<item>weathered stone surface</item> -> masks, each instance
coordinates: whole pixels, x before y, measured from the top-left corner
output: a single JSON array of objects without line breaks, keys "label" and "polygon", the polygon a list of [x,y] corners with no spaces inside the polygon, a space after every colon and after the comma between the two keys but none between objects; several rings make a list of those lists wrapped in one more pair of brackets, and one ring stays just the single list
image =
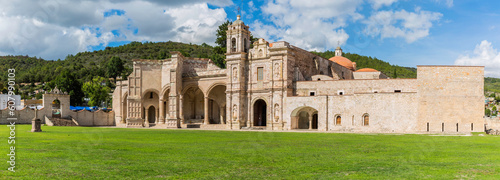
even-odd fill
[{"label": "weathered stone surface", "polygon": [[[133,72],[126,81],[119,82],[113,95],[113,103],[116,125],[124,127],[131,123],[146,127],[150,124],[157,128],[177,127],[184,128],[194,127],[204,129],[222,128],[227,129],[265,129],[272,130],[317,129],[321,131],[356,132],[393,132],[401,133],[440,132],[475,132],[484,131],[483,106],[483,67],[447,66],[418,66],[418,79],[388,79],[381,72],[367,71],[356,71],[355,61],[348,67],[318,56],[283,41],[270,43],[261,38],[250,47],[248,27],[241,21],[229,26],[227,37],[226,69],[220,69],[207,59],[185,57],[177,52],[172,52],[172,58],[164,60],[134,60]],[[336,54],[341,56],[342,50],[338,47]]]}]

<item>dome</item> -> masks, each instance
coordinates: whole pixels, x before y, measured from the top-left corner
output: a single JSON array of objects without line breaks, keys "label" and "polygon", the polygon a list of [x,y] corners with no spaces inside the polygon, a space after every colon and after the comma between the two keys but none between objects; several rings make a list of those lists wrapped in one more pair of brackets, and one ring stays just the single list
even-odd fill
[{"label": "dome", "polygon": [[243,21],[240,20],[240,15],[237,15],[237,21],[236,19],[233,23],[233,25],[241,24],[244,24]]},{"label": "dome", "polygon": [[361,69],[360,69],[354,72],[380,72],[376,70],[371,68],[363,68]]},{"label": "dome", "polygon": [[341,56],[336,56],[329,59],[329,60],[334,62],[349,69],[353,71],[355,71],[355,66],[353,62],[346,58]]}]

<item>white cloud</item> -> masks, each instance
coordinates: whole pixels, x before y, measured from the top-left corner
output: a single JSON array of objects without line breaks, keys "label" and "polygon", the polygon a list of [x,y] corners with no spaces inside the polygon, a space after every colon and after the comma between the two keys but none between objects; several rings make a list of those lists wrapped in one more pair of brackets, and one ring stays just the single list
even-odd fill
[{"label": "white cloud", "polygon": [[372,15],[366,20],[364,22],[367,26],[364,31],[365,33],[374,37],[379,35],[382,39],[387,38],[404,38],[409,44],[421,38],[425,37],[429,35],[429,29],[433,26],[433,22],[438,21],[442,17],[441,13],[425,11],[420,10],[418,6],[414,12],[408,12],[404,10],[396,11],[378,11]]},{"label": "white cloud", "polygon": [[435,0],[436,2],[441,3],[445,3],[445,5],[449,8],[453,7],[454,3],[453,0]]},{"label": "white cloud", "polygon": [[[147,0],[129,0],[121,1],[115,0],[99,1],[95,0],[85,1],[74,1],[52,0],[47,1],[18,0],[14,1],[2,1],[0,8],[0,54],[26,55],[42,57],[46,59],[63,59],[66,55],[89,50],[92,46],[105,45],[113,41],[166,41],[170,40],[197,43],[207,42],[214,45],[216,28],[226,19],[226,13],[222,8],[212,9],[208,8],[207,3],[217,6],[228,6],[234,4],[229,0],[218,1],[214,0],[207,1],[199,0],[173,1]],[[124,15],[114,15],[104,18],[104,13],[112,9],[124,10]],[[120,33],[115,36],[111,31]]]},{"label": "white cloud", "polygon": [[251,25],[254,36],[261,37],[272,41],[285,40],[299,47],[309,50],[324,50],[336,47],[338,43],[345,44],[349,36],[343,29],[351,21],[356,21],[364,17],[356,11],[364,1],[358,0],[338,0],[334,1],[326,0],[309,1],[293,0],[278,0],[274,2],[270,1],[261,7],[263,14],[272,24],[264,24],[260,21],[254,21]]},{"label": "white cloud", "polygon": [[476,46],[473,52],[473,55],[466,54],[459,57],[455,60],[455,65],[462,65],[481,66],[485,66],[485,76],[495,77],[500,78],[500,53],[497,49],[493,48],[492,44],[486,40],[483,40],[480,44]]},{"label": "white cloud", "polygon": [[398,1],[399,0],[369,0],[369,3],[371,3],[373,8],[374,9],[376,10],[382,7],[383,6],[388,6]]},{"label": "white cloud", "polygon": [[215,37],[214,35],[219,25],[225,21],[227,15],[223,9],[217,9],[213,10],[209,9],[206,4],[197,4],[195,5],[185,6],[181,8],[170,9],[165,12],[176,19],[174,20],[176,28],[173,30],[176,32],[176,36],[172,38],[177,41],[190,42],[200,44],[204,42],[211,44],[215,44]]}]

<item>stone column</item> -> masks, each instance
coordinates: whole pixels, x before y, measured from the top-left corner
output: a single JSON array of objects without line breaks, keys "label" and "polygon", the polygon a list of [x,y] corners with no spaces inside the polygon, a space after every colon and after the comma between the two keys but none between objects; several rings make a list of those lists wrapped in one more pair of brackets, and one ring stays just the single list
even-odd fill
[{"label": "stone column", "polygon": [[309,130],[312,130],[312,117],[314,116],[310,115],[309,116],[308,120],[309,118]]},{"label": "stone column", "polygon": [[219,115],[220,113],[220,118],[221,124],[226,124],[226,122],[224,120],[224,113],[225,115],[224,110],[225,108],[222,106],[220,106],[220,111]]},{"label": "stone column", "polygon": [[149,123],[149,116],[148,118],[149,113],[148,112],[150,111],[146,110],[144,110],[147,111],[143,113],[145,113],[145,121],[143,122],[148,123]]},{"label": "stone column", "polygon": [[164,102],[165,101],[161,100],[159,102],[159,123],[160,123],[164,124],[165,122],[165,118],[163,114],[164,114]]},{"label": "stone column", "polygon": [[178,106],[179,104],[179,114],[181,122],[181,124],[184,124],[184,120],[183,109],[183,95],[181,95],[183,94],[179,95],[179,101]]},{"label": "stone column", "polygon": [[209,119],[208,115],[209,113],[209,106],[208,108],[209,103],[209,99],[210,98],[206,97],[204,99],[204,124],[209,124]]}]

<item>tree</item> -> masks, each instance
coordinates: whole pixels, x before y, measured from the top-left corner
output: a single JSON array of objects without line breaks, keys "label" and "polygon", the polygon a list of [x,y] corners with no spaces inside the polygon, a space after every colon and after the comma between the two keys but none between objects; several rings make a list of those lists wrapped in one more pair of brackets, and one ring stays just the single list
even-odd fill
[{"label": "tree", "polygon": [[84,83],[83,88],[84,91],[86,96],[90,99],[88,103],[91,106],[100,106],[102,102],[106,102],[109,98],[109,96],[110,88],[105,85],[101,85],[106,82],[106,78],[105,78],[98,76],[96,77],[95,77],[90,81]]},{"label": "tree", "polygon": [[124,63],[119,57],[113,56],[107,64],[107,69],[106,73],[107,77],[109,77],[113,78],[115,83],[116,83],[116,80],[117,76],[121,75],[124,70]]},{"label": "tree", "polygon": [[58,88],[64,92],[67,92],[70,96],[70,104],[74,106],[82,103],[82,99],[84,95],[82,91],[82,86],[81,82],[77,79],[75,75],[67,69],[64,69],[59,76],[57,76],[55,80],[55,84]]},{"label": "tree", "polygon": [[[215,43],[219,45],[219,50],[220,52],[217,52],[215,53],[222,54],[226,52],[227,39],[227,35],[226,32],[228,28],[228,26],[232,24],[233,23],[228,20],[227,21],[220,25],[217,30],[216,35],[217,39],[216,39]],[[223,53],[220,53],[221,51]]]},{"label": "tree", "polygon": [[491,115],[491,110],[487,108],[485,110],[485,116],[490,117]]}]

